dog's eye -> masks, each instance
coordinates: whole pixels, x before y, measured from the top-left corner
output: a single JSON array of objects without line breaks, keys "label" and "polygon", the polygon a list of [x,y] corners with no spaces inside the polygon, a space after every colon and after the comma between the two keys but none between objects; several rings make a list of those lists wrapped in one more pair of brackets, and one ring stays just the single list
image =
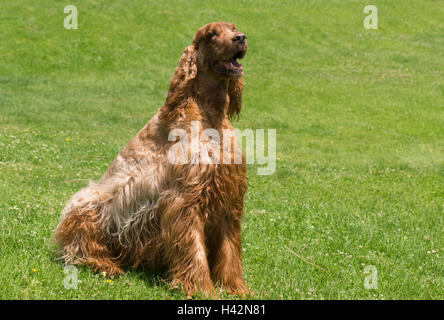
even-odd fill
[{"label": "dog's eye", "polygon": [[213,31],[211,31],[208,35],[208,39],[211,39],[215,37],[216,35],[217,37],[217,32]]}]

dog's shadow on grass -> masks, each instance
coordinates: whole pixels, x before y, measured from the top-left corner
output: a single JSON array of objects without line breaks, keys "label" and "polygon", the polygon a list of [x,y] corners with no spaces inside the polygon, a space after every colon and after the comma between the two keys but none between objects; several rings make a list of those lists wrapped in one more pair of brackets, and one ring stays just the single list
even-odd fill
[{"label": "dog's shadow on grass", "polygon": [[[89,267],[84,265],[74,264],[75,265],[66,264],[61,257],[61,254],[57,251],[52,252],[52,261],[63,269],[65,274],[68,274],[72,270],[76,270],[76,272],[86,273],[95,278],[103,277],[104,280],[110,280],[116,284],[128,284],[128,282],[136,282],[141,281],[146,290],[159,289],[164,292],[164,299],[185,299],[186,297],[180,289],[176,288],[172,288],[168,280],[168,273],[166,268],[162,268],[158,270],[143,269],[143,268],[134,269],[123,267],[124,274],[109,277],[93,270]],[[68,266],[75,269],[66,269]],[[158,296],[159,292],[157,292]]]},{"label": "dog's shadow on grass", "polygon": [[156,288],[162,290],[163,290],[163,299],[168,300],[179,300],[202,299],[206,300],[209,299],[213,299],[216,297],[210,297],[206,296],[202,293],[191,296],[187,296],[181,289],[180,287],[172,287],[168,279],[168,272],[167,268],[163,268],[158,270],[140,269],[132,270],[134,269],[124,269],[124,275],[116,276],[116,280],[120,278],[124,277],[128,279],[132,279],[136,278],[142,281],[147,290]]},{"label": "dog's shadow on grass", "polygon": [[176,289],[171,287],[171,286],[167,279],[168,277],[167,269],[163,268],[158,270],[143,269],[139,268],[135,270],[134,269],[124,268],[125,274],[121,276],[117,276],[116,279],[123,277],[136,278],[142,281],[147,289],[160,288],[165,290],[165,298],[183,298],[183,293]]},{"label": "dog's shadow on grass", "polygon": [[73,264],[75,265],[67,264],[64,262],[60,252],[56,248],[51,255],[52,261],[63,269],[66,276],[70,271],[66,272],[66,267],[73,268],[70,270],[75,270],[96,279],[101,279],[106,282],[110,280],[117,285],[127,285],[130,283],[142,282],[146,291],[155,290],[155,299],[175,300],[204,299],[233,299],[233,296],[229,296],[220,289],[218,296],[207,296],[202,293],[191,297],[186,295],[179,287],[172,287],[168,279],[168,271],[166,267],[155,270],[141,268],[133,269],[126,267],[122,268],[124,273],[113,277],[109,277],[98,272],[85,265]]}]

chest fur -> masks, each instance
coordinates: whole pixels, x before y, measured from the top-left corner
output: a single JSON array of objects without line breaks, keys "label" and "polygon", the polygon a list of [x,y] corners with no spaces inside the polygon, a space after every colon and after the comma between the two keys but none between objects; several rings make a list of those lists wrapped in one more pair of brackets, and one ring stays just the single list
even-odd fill
[{"label": "chest fur", "polygon": [[200,204],[202,211],[206,216],[223,212],[233,212],[232,207],[241,205],[247,185],[245,160],[240,146],[236,144],[232,127],[227,125],[217,129],[208,128],[201,122],[191,123],[191,125],[174,145],[175,154],[184,156],[181,163],[170,164],[174,185],[180,184],[181,192]]}]

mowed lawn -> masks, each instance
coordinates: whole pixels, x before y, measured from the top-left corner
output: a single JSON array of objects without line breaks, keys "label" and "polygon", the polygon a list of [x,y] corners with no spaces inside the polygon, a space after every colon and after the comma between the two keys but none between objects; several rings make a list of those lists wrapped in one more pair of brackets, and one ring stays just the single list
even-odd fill
[{"label": "mowed lawn", "polygon": [[[266,176],[257,175],[258,164],[248,166],[249,183],[243,228],[244,277],[258,299],[444,299],[444,5],[442,1],[278,1],[173,1],[169,4],[158,1],[16,1],[1,1],[0,8],[0,299],[183,299],[185,295],[168,287],[161,274],[131,271],[110,281],[86,268],[78,267],[78,289],[64,289],[64,266],[58,258],[52,236],[64,205],[71,195],[91,181],[99,178],[118,152],[154,114],[164,101],[172,73],[183,50],[199,27],[211,21],[231,21],[248,36],[249,52],[243,61],[245,89],[242,116],[234,125],[240,129],[276,129],[277,143],[276,173]],[[378,7],[378,30],[366,30],[363,25],[364,8],[368,3]],[[64,30],[64,6],[74,4],[78,10],[78,30]],[[365,286],[366,276],[378,279],[369,290]],[[364,272],[366,267],[372,270],[372,275]]]}]

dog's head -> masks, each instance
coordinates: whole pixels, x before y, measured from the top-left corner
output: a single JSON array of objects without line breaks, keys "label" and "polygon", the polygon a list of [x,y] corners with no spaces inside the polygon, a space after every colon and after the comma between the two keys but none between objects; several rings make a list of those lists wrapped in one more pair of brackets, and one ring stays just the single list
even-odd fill
[{"label": "dog's head", "polygon": [[244,57],[247,51],[247,37],[242,33],[237,30],[234,24],[223,22],[217,22],[205,25],[198,30],[193,39],[193,46],[197,53],[197,62],[200,68],[208,72],[214,73],[216,75],[225,78],[237,78],[241,77],[243,73],[242,66],[237,60]]},{"label": "dog's head", "polygon": [[227,113],[230,118],[240,113],[241,107],[243,84],[241,78],[243,74],[242,65],[237,61],[244,57],[247,51],[247,43],[245,34],[238,31],[234,24],[223,22],[214,22],[206,25],[200,28],[194,36],[192,44],[186,47],[180,59],[179,64],[175,71],[170,86],[170,90],[167,99],[173,105],[184,96],[189,96],[189,92],[193,91],[192,84],[198,73],[212,76],[221,79],[229,80],[227,89],[230,99],[229,105]]}]

